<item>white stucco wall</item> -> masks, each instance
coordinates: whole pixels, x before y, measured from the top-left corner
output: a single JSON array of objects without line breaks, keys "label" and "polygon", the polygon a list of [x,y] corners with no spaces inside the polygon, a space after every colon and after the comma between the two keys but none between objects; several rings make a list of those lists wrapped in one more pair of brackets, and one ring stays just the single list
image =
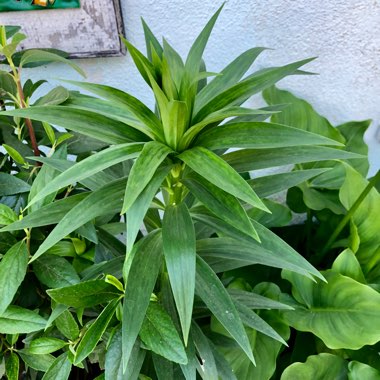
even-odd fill
[{"label": "white stucco wall", "polygon": [[[321,74],[317,76],[294,76],[282,81],[279,86],[290,90],[310,101],[318,110],[335,124],[352,120],[373,119],[373,123],[365,138],[370,147],[371,175],[380,167],[380,1],[374,0],[228,0],[218,20],[205,54],[208,71],[218,71],[244,50],[256,46],[270,47],[276,50],[264,52],[257,61],[256,68],[272,65],[278,65],[309,57],[318,56],[317,60],[308,65],[307,69]],[[144,40],[140,19],[142,15],[157,36],[164,35],[181,54],[186,54],[192,42],[209,18],[219,6],[219,2],[208,0],[121,0],[127,38],[138,47],[144,49]],[[88,80],[112,85],[132,93],[152,105],[152,97],[147,86],[138,76],[129,56],[118,58],[86,59],[78,62],[88,74]],[[77,78],[76,74],[64,66],[54,65],[33,74],[51,80],[55,78]],[[260,100],[251,100],[252,106]]]}]

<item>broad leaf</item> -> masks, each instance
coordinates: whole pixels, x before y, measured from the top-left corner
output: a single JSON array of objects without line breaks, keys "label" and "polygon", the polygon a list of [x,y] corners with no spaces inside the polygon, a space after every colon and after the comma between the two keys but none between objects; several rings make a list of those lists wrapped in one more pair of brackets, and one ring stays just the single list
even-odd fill
[{"label": "broad leaf", "polygon": [[11,195],[27,192],[30,190],[30,185],[25,182],[17,177],[13,175],[11,175],[7,173],[0,173],[0,196]]},{"label": "broad leaf", "polygon": [[64,311],[56,318],[55,323],[56,326],[63,336],[72,341],[75,341],[79,336],[80,331],[77,323],[69,310],[64,309]]},{"label": "broad leaf", "polygon": [[187,364],[187,359],[184,347],[173,322],[170,317],[165,311],[162,306],[155,302],[151,302],[146,312],[145,318],[139,334],[141,339],[147,347],[147,348],[171,361],[181,364]]},{"label": "broad leaf", "polygon": [[11,303],[26,274],[28,262],[28,251],[25,242],[21,241],[12,247],[2,258],[0,263],[0,317]]},{"label": "broad leaf", "polygon": [[197,261],[196,288],[196,293],[220,322],[236,341],[248,357],[253,363],[255,362],[249,343],[249,341],[238,313],[227,291],[217,276],[207,264],[198,256]]},{"label": "broad leaf", "polygon": [[68,353],[63,353],[58,357],[56,358],[48,370],[43,377],[42,380],[66,380],[69,378],[72,366],[68,358]]},{"label": "broad leaf", "polygon": [[17,215],[11,208],[4,204],[1,204],[0,202],[0,225],[4,225],[6,226],[13,223],[14,222],[18,219],[17,216]]},{"label": "broad leaf", "polygon": [[58,350],[64,347],[67,343],[59,339],[55,338],[42,337],[36,339],[32,341],[27,349],[27,354],[33,354],[40,355],[49,354]]},{"label": "broad leaf", "polygon": [[18,353],[26,365],[38,371],[46,372],[50,367],[54,361],[55,357],[49,354],[44,355],[40,355],[28,354],[19,350]]},{"label": "broad leaf", "polygon": [[322,353],[318,355],[309,356],[305,363],[294,363],[285,369],[281,377],[281,380],[343,380],[347,379],[347,362],[342,358],[338,356],[327,353]]},{"label": "broad leaf", "polygon": [[158,233],[152,233],[148,235],[136,245],[135,250],[130,268],[125,275],[125,293],[123,313],[123,326],[128,327],[123,329],[122,343],[123,359],[123,369],[125,370],[131,355],[133,347],[141,327],[147,310],[149,305],[150,298],[156,282],[162,258],[162,248],[161,235]]},{"label": "broad leaf", "polygon": [[35,312],[22,308],[18,306],[10,306],[0,315],[0,333],[5,334],[24,334],[38,331],[44,329],[47,321]]},{"label": "broad leaf", "polygon": [[214,153],[202,147],[195,147],[184,152],[178,156],[182,160],[192,169],[210,182],[219,187],[223,190],[241,199],[255,207],[268,211],[267,209],[251,188],[239,174],[230,166]]},{"label": "broad leaf", "polygon": [[115,312],[119,302],[119,300],[115,299],[106,306],[98,317],[92,325],[88,329],[83,336],[79,344],[76,349],[74,364],[76,365],[83,361],[95,348],[98,342],[101,338],[108,326]]},{"label": "broad leaf", "polygon": [[346,348],[356,350],[366,345],[374,344],[380,340],[380,294],[371,288],[352,279],[332,271],[323,273],[329,283],[315,282],[291,272],[283,272],[283,276],[293,284],[293,295],[300,304],[293,304],[296,310],[284,312],[284,316],[290,325],[300,331],[309,331],[322,339],[326,346],[333,349]]},{"label": "broad leaf", "polygon": [[194,298],[195,284],[196,250],[194,225],[185,202],[177,205],[170,205],[166,207],[163,222],[162,234],[164,255],[171,285],[181,324],[185,345],[187,341],[191,323]]},{"label": "broad leaf", "polygon": [[19,358],[17,354],[11,351],[10,355],[5,358],[5,366],[7,378],[9,380],[18,380],[19,378],[19,366],[20,368]]},{"label": "broad leaf", "polygon": [[78,308],[89,307],[110,301],[120,296],[120,294],[114,286],[102,280],[93,280],[91,281],[87,281],[77,284],[65,287],[47,290],[48,295],[55,301],[62,304]]},{"label": "broad leaf", "polygon": [[349,373],[348,374],[348,380],[379,380],[380,378],[380,371],[376,370],[375,368],[371,367],[370,366],[356,361],[353,361],[348,364]]}]

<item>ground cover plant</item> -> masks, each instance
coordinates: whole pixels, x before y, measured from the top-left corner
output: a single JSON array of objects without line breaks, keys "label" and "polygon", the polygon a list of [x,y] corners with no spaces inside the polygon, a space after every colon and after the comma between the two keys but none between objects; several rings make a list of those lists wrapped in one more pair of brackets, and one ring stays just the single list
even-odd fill
[{"label": "ground cover plant", "polygon": [[[253,48],[241,54],[219,73],[207,72],[202,55],[221,8],[210,20],[192,46],[185,62],[165,39],[161,43],[143,21],[147,52],[146,56],[124,39],[127,49],[157,101],[153,111],[132,95],[101,84],[67,81],[86,91],[86,95],[60,86],[35,101],[32,94],[43,82],[21,81],[22,68],[61,60],[82,72],[60,52],[34,49],[17,54],[16,47],[23,36],[15,26],[0,29],[4,70],[0,72],[1,107],[0,120],[1,163],[0,184],[0,375],[12,380],[23,376],[27,379],[239,379],[380,379],[379,351],[380,331],[380,254],[378,174],[367,181],[368,161],[363,135],[370,121],[352,122],[334,127],[306,102],[274,85],[285,76],[308,73],[302,70],[310,59],[246,74],[263,48]],[[261,92],[268,106],[258,109],[245,108],[244,101]],[[258,170],[293,165],[292,171],[262,176]],[[295,212],[305,216],[298,224],[290,223]],[[286,202],[281,202],[274,196],[286,192]]]}]

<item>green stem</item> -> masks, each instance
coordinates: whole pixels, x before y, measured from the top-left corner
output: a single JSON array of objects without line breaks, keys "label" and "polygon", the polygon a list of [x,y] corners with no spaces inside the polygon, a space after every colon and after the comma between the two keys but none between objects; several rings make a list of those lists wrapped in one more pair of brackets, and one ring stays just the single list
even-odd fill
[{"label": "green stem", "polygon": [[339,235],[356,211],[360,205],[372,189],[380,179],[380,169],[373,178],[372,177],[368,184],[362,192],[344,217],[340,222],[330,237],[324,248],[321,252],[319,259],[322,260],[327,252],[336,240]]}]

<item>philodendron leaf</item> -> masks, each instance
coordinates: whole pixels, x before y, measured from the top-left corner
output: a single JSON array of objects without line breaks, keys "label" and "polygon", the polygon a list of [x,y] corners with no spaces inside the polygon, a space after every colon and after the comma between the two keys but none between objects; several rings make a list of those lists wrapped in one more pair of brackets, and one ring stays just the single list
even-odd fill
[{"label": "philodendron leaf", "polygon": [[128,180],[124,198],[124,203],[122,209],[122,213],[125,213],[132,205],[140,194],[151,180],[157,169],[165,159],[172,151],[169,147],[161,143],[154,141],[152,141],[145,144],[138,158],[132,168]]},{"label": "philodendron leaf", "polygon": [[89,307],[103,303],[119,297],[121,294],[113,285],[109,284],[102,280],[93,280],[91,281],[86,281],[73,285],[61,288],[51,289],[47,290],[48,295],[55,301],[62,304],[78,308]]},{"label": "philodendron leaf", "polygon": [[146,315],[139,334],[141,339],[147,347],[147,348],[171,361],[181,364],[187,364],[187,358],[183,343],[180,338],[173,322],[170,317],[160,305],[155,302],[151,302],[147,310]]},{"label": "philodendron leaf", "polygon": [[123,312],[122,348],[123,354],[123,370],[125,371],[138,335],[146,314],[149,304],[150,298],[154,288],[162,260],[162,241],[161,234],[157,232],[153,232],[148,235],[136,245],[132,263],[131,265],[126,262],[127,267],[124,274],[125,285],[125,294]]},{"label": "philodendron leaf", "polygon": [[348,365],[349,372],[348,375],[348,380],[379,380],[380,378],[380,372],[374,368],[368,365],[355,361],[351,361]]},{"label": "philodendron leaf", "polygon": [[205,261],[197,256],[196,292],[206,305],[215,316],[236,341],[251,361],[255,363],[254,359],[247,335],[245,331],[241,320],[234,304],[227,291],[213,270],[209,267]]},{"label": "philodendron leaf", "polygon": [[72,365],[68,358],[68,353],[66,352],[57,357],[47,371],[43,377],[42,380],[67,380],[69,377],[71,370]]},{"label": "philodendron leaf", "polygon": [[298,330],[311,332],[323,340],[326,345],[332,349],[346,348],[356,350],[366,345],[371,345],[380,341],[380,294],[368,286],[333,271],[323,272],[328,283],[314,283],[310,280],[295,273],[283,271],[283,277],[292,283],[293,295],[300,304],[291,305],[297,308],[293,311],[284,311],[284,317],[290,325]]},{"label": "philodendron leaf", "polygon": [[336,272],[353,279],[361,283],[365,284],[366,280],[359,263],[354,253],[350,249],[346,249],[336,258],[333,264],[331,269]]},{"label": "philodendron leaf", "polygon": [[327,353],[322,353],[318,355],[309,356],[305,363],[296,362],[286,368],[281,377],[281,380],[347,380],[347,362],[342,358],[338,356]]},{"label": "philodendron leaf", "polygon": [[0,262],[0,315],[4,312],[11,303],[14,297],[26,274],[28,262],[28,252],[25,241],[20,241],[7,251],[7,252],[3,257]]},{"label": "philodendron leaf", "polygon": [[196,147],[185,151],[177,157],[186,163],[190,168],[213,184],[219,187],[223,190],[252,205],[265,211],[268,211],[266,207],[257,195],[240,175],[229,165],[214,153],[209,150],[202,147]]},{"label": "philodendron leaf", "polygon": [[37,313],[27,309],[22,308],[18,306],[10,306],[0,315],[0,334],[25,334],[38,331],[44,329],[47,322],[44,318],[37,314]]},{"label": "philodendron leaf", "polygon": [[169,276],[170,282],[178,312],[185,344],[187,344],[187,342],[192,316],[194,298],[195,284],[196,250],[196,238],[193,223],[187,207],[185,203],[167,206],[164,215],[162,232],[164,256]]},{"label": "philodendron leaf", "polygon": [[116,299],[110,302],[104,309],[92,325],[88,329],[82,338],[76,350],[74,362],[75,365],[79,364],[82,361],[94,350],[98,342],[101,338],[112,318],[115,312],[120,300]]}]

